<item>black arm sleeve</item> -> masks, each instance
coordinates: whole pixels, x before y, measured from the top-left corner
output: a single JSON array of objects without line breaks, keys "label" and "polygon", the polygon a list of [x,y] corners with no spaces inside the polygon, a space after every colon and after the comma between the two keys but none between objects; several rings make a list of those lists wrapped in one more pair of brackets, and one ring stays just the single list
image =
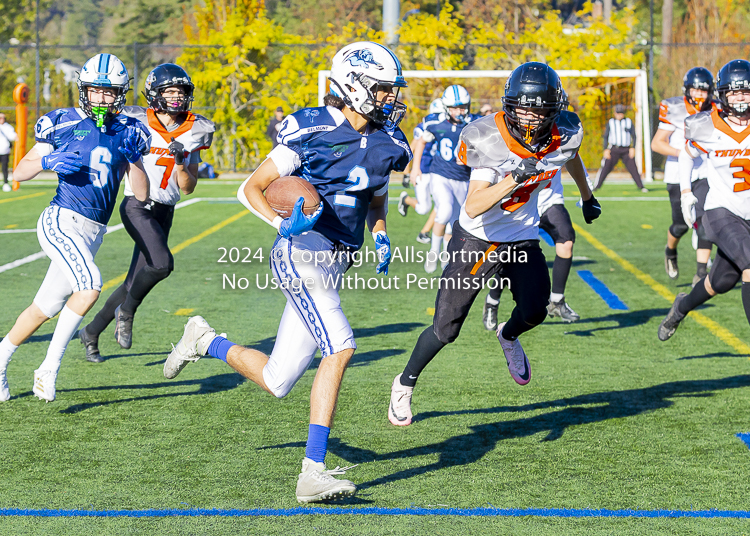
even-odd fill
[{"label": "black arm sleeve", "polygon": [[608,149],[608,143],[610,131],[610,123],[608,119],[604,133],[603,140],[603,147],[604,149]]},{"label": "black arm sleeve", "polygon": [[632,120],[630,120],[630,125],[628,129],[628,131],[630,134],[630,142],[629,146],[630,148],[634,148],[636,144],[636,133],[634,124]]}]

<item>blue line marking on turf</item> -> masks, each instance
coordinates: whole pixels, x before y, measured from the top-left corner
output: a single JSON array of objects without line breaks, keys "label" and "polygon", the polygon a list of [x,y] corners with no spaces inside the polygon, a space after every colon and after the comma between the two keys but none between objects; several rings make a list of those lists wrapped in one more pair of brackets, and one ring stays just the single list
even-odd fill
[{"label": "blue line marking on turf", "polygon": [[283,517],[309,515],[322,515],[439,516],[519,517],[527,516],[538,517],[586,518],[597,517],[622,518],[731,518],[750,519],[750,511],[712,510],[633,510],[542,508],[474,508],[470,509],[448,508],[381,508],[375,507],[353,508],[296,507],[287,509],[212,509],[196,508],[174,509],[120,510],[64,510],[42,509],[0,509],[0,516],[39,517],[195,517],[199,516],[218,517]]},{"label": "blue line marking on turf", "polygon": [[594,276],[591,271],[585,270],[580,270],[576,272],[605,302],[611,309],[618,310],[627,310],[629,309],[626,304],[603,283]]},{"label": "blue line marking on turf", "polygon": [[556,245],[555,244],[552,238],[545,230],[540,228],[539,233],[540,237],[544,240],[546,244],[553,247]]},{"label": "blue line marking on turf", "polygon": [[750,433],[737,433],[736,436],[737,437],[743,441],[748,448],[750,448]]}]

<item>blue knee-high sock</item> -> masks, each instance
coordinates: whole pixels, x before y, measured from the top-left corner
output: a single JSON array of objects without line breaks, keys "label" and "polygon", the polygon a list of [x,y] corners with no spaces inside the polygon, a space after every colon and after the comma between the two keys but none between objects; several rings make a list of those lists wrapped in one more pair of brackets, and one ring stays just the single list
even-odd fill
[{"label": "blue knee-high sock", "polygon": [[330,432],[330,428],[320,425],[310,424],[309,427],[308,437],[306,447],[306,457],[318,463],[323,463],[327,452],[327,445]]},{"label": "blue knee-high sock", "polygon": [[225,362],[227,362],[227,354],[230,348],[236,344],[221,336],[216,336],[212,341],[209,346],[208,351],[208,355],[212,356]]}]

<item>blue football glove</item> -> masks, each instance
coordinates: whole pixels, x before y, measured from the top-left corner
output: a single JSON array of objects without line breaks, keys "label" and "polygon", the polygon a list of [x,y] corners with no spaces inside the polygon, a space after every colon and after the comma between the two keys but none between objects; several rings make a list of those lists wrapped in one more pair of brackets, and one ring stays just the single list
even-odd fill
[{"label": "blue football glove", "polygon": [[602,210],[600,205],[597,199],[593,195],[587,200],[582,202],[582,210],[584,218],[587,224],[590,224],[601,215]]},{"label": "blue football glove", "polygon": [[304,197],[300,197],[295,204],[292,215],[281,222],[279,229],[279,234],[283,237],[288,238],[292,236],[298,235],[311,230],[322,213],[322,203],[314,213],[308,216],[303,213]]},{"label": "blue football glove", "polygon": [[131,164],[136,162],[143,156],[145,144],[142,142],[140,133],[137,128],[129,126],[128,129],[128,133],[124,141],[122,146],[118,147],[118,149],[126,158]]},{"label": "blue football glove", "polygon": [[390,240],[384,231],[379,231],[373,234],[373,236],[378,257],[379,263],[376,268],[376,274],[384,273],[386,276],[388,273],[388,269],[391,259],[391,253]]},{"label": "blue football glove", "polygon": [[75,173],[81,169],[83,165],[82,157],[78,153],[63,151],[55,151],[48,155],[42,157],[41,162],[43,169],[53,171],[59,174],[63,175]]}]

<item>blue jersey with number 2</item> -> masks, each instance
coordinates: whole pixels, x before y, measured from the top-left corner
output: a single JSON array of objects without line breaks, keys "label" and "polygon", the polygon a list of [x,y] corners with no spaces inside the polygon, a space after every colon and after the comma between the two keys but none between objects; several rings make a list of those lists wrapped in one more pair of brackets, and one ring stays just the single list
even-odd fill
[{"label": "blue jersey with number 2", "polygon": [[150,135],[146,127],[136,119],[120,114],[100,128],[78,108],[67,108],[53,111],[41,117],[35,127],[35,138],[38,143],[51,145],[52,151],[75,152],[82,156],[83,166],[78,172],[71,174],[58,174],[59,182],[56,194],[50,204],[72,210],[91,220],[104,224],[109,221],[114,208],[121,181],[130,164],[119,148],[125,144],[125,140],[133,137],[140,153],[144,155],[150,152]]},{"label": "blue jersey with number 2", "polygon": [[363,245],[365,222],[370,203],[374,196],[386,194],[391,171],[403,171],[411,158],[411,151],[402,131],[397,128],[393,131],[372,128],[365,136],[355,130],[340,110],[331,107],[301,109],[284,119],[277,140],[298,154],[301,164],[294,174],[305,179],[315,187],[322,200],[323,212],[313,228],[334,242],[357,249]]}]

